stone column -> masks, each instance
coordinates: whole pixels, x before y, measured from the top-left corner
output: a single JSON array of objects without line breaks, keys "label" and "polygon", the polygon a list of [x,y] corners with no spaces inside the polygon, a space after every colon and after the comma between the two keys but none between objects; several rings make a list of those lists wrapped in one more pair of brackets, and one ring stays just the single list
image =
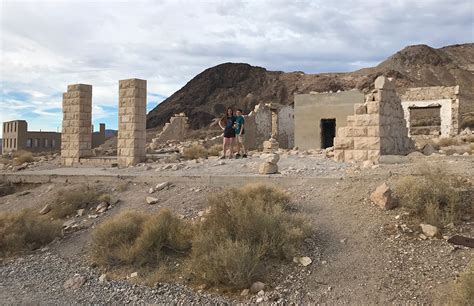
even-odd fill
[{"label": "stone column", "polygon": [[127,167],[136,164],[145,160],[146,154],[146,80],[135,79],[119,80],[119,124],[117,150],[118,158],[118,165],[121,167]]},{"label": "stone column", "polygon": [[80,84],[68,85],[67,92],[63,94],[63,105],[62,103],[63,115],[61,141],[61,163],[65,166],[71,166],[78,163],[81,157],[87,157],[91,155],[91,141],[92,143],[91,126],[92,96],[92,85]]}]

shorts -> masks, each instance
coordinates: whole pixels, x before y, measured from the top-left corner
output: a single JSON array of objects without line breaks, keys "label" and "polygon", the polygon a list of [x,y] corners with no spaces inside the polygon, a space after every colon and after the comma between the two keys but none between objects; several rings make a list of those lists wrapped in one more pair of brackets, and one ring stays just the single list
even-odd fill
[{"label": "shorts", "polygon": [[236,134],[234,130],[235,129],[230,128],[232,129],[225,129],[224,132],[224,138],[235,138]]}]

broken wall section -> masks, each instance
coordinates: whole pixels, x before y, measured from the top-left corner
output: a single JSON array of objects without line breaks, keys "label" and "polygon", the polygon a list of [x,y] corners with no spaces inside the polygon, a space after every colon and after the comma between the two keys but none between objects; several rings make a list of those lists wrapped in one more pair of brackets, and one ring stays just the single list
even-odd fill
[{"label": "broken wall section", "polygon": [[375,82],[375,89],[366,96],[366,102],[362,104],[354,104],[354,115],[347,116],[347,126],[338,129],[337,135],[334,139],[334,157],[336,161],[343,161],[348,162],[369,160],[377,163],[381,155],[404,155],[408,153],[412,145],[408,133],[400,99],[397,94],[393,83],[383,76],[379,76]]},{"label": "broken wall section", "polygon": [[401,96],[401,101],[407,126],[410,131],[411,122],[410,113],[410,109],[415,108],[422,108],[439,107],[441,121],[440,128],[440,135],[444,137],[452,137],[458,134],[460,129],[460,90],[459,86],[452,86],[450,87],[440,86],[434,87],[408,88]]},{"label": "broken wall section", "polygon": [[152,140],[152,147],[158,147],[159,144],[163,144],[170,140],[180,141],[184,141],[186,137],[188,130],[189,130],[188,119],[184,113],[179,113],[181,114],[176,114],[170,118],[170,122],[166,123],[161,133],[158,134],[157,137]]}]

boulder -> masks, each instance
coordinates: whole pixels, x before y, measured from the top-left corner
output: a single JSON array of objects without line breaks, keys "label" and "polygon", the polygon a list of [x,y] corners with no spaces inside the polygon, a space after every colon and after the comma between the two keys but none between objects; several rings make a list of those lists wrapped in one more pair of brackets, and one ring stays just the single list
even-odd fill
[{"label": "boulder", "polygon": [[428,237],[435,237],[439,235],[440,234],[439,229],[435,226],[429,224],[425,224],[421,223],[420,226],[424,235],[425,235]]},{"label": "boulder", "polygon": [[63,287],[66,289],[76,290],[80,288],[85,282],[86,281],[85,277],[78,274],[77,274],[70,278],[64,283]]},{"label": "boulder", "polygon": [[427,144],[423,147],[422,152],[423,154],[428,156],[436,152],[436,150],[431,144]]},{"label": "boulder", "polygon": [[395,208],[398,204],[396,200],[392,197],[390,187],[385,183],[381,184],[383,185],[378,186],[374,192],[370,195],[370,200],[381,208],[385,210],[389,210]]},{"label": "boulder", "polygon": [[107,211],[108,207],[109,206],[107,202],[104,201],[104,202],[99,203],[97,207],[96,208],[96,212],[99,213],[105,213],[103,212]]},{"label": "boulder", "polygon": [[146,200],[147,204],[152,205],[158,203],[159,200],[157,198],[151,197],[146,197]]},{"label": "boulder", "polygon": [[253,294],[256,294],[264,289],[266,285],[262,282],[258,281],[252,284],[250,288],[250,292]]},{"label": "boulder", "polygon": [[261,164],[259,168],[259,173],[262,174],[274,174],[278,172],[278,167],[276,164],[267,162],[265,162]]}]

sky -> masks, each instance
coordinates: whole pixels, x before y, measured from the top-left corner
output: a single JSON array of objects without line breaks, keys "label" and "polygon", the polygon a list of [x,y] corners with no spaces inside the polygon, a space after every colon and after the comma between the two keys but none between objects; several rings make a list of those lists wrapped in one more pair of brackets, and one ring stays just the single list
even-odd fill
[{"label": "sky", "polygon": [[336,1],[308,0],[295,1],[273,0],[186,1],[176,0],[151,1],[49,0],[38,1],[12,0],[0,0],[0,121],[23,119],[28,121],[30,130],[61,130],[61,101],[68,84],[83,83],[93,85],[93,123],[98,130],[98,122],[105,122],[108,128],[117,129],[118,79],[139,78],[148,80],[147,109],[151,109],[178,90],[197,74],[208,68],[224,62],[243,62],[273,70],[290,71],[303,71],[307,73],[351,71],[375,65],[407,45],[424,44],[437,47],[474,41],[474,0],[340,0]]}]

